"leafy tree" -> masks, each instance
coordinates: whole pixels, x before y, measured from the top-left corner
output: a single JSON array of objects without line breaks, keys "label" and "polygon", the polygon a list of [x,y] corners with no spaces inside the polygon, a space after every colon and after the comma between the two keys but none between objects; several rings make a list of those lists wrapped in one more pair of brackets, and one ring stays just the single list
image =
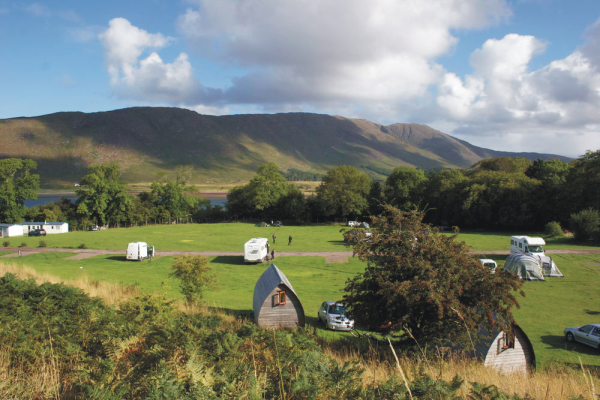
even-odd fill
[{"label": "leafy tree", "polygon": [[596,240],[600,239],[600,215],[596,209],[589,208],[576,213],[572,214],[570,218],[570,226],[576,239],[584,241],[587,240]]},{"label": "leafy tree", "polygon": [[547,237],[554,238],[560,238],[564,237],[564,233],[560,224],[556,221],[552,221],[545,224],[544,228],[544,232]]},{"label": "leafy tree", "polygon": [[566,196],[566,206],[569,210],[568,214],[580,211],[590,207],[597,208],[600,203],[600,149],[593,152],[589,151],[584,155],[572,162],[572,167],[570,170],[563,189]]},{"label": "leafy tree", "polygon": [[424,171],[418,169],[406,167],[398,167],[391,172],[390,176],[386,179],[385,186],[385,195],[387,202],[403,210],[407,210],[418,206],[422,198],[427,182],[427,178]]},{"label": "leafy tree", "polygon": [[298,189],[293,185],[288,183],[275,164],[269,163],[261,165],[258,169],[256,174],[248,184],[233,188],[228,195],[227,211],[234,215],[246,215],[263,216],[268,212],[276,212],[277,205],[281,200],[287,196],[291,196],[297,199]]},{"label": "leafy tree", "polygon": [[321,206],[325,215],[338,215],[344,217],[351,215],[361,215],[368,207],[368,200],[367,200],[371,185],[371,180],[366,174],[354,167],[344,165],[340,165],[329,170],[316,190],[317,194],[317,199]]},{"label": "leafy tree", "polygon": [[195,304],[201,300],[206,289],[216,289],[217,280],[216,275],[211,273],[212,269],[208,264],[208,259],[203,256],[187,256],[184,255],[175,257],[170,277],[174,277],[180,280],[179,284],[181,293],[184,295],[188,304]]},{"label": "leafy tree", "polygon": [[562,221],[566,221],[571,208],[568,197],[569,192],[565,187],[572,164],[555,159],[551,160],[544,160],[538,159],[527,169],[526,175],[541,182],[536,191],[537,206],[536,210],[539,222],[544,223],[556,218]]},{"label": "leafy tree", "polygon": [[523,157],[502,157],[498,158],[494,158],[484,159],[473,165],[470,170],[471,173],[475,173],[483,171],[498,171],[510,173],[525,173],[532,163],[531,161]]},{"label": "leafy tree", "polygon": [[95,224],[103,226],[110,223],[117,224],[130,218],[130,213],[132,205],[132,196],[127,191],[125,187],[125,182],[120,180],[120,169],[118,165],[114,164],[101,164],[90,166],[86,175],[81,179],[80,183],[81,187],[75,191],[78,198],[76,202],[77,206],[77,213],[89,217]]},{"label": "leafy tree", "polygon": [[514,293],[523,284],[513,275],[502,270],[493,275],[470,255],[466,243],[457,241],[457,234],[450,236],[439,234],[436,229],[422,223],[423,214],[418,211],[402,212],[391,206],[386,206],[385,214],[372,218],[372,235],[368,238],[361,234],[352,243],[356,255],[367,264],[365,271],[347,282],[344,299],[350,313],[357,321],[366,325],[377,326],[387,321],[391,322],[394,334],[405,340],[414,340],[421,345],[449,340],[462,341],[467,333],[476,333],[480,328],[498,324],[504,327],[513,320],[512,308],[519,305]]},{"label": "leafy tree", "polygon": [[467,182],[462,191],[462,209],[463,215],[462,219],[467,225],[481,227],[526,227],[533,226],[537,222],[536,211],[538,204],[537,191],[540,185],[539,181],[529,178],[521,173],[508,173],[500,171],[483,171],[473,175]]},{"label": "leafy tree", "polygon": [[383,186],[381,182],[377,181],[372,181],[368,197],[368,210],[370,215],[379,215],[383,210],[383,204],[385,203],[385,199],[383,191]]},{"label": "leafy tree", "polygon": [[187,184],[191,178],[192,166],[178,166],[176,172],[176,179],[173,181],[168,180],[163,176],[158,181],[154,181],[151,186],[151,192],[154,197],[155,213],[169,220],[173,219],[179,222],[197,213],[200,203],[205,200],[194,195],[197,191],[195,187]]},{"label": "leafy tree", "polygon": [[37,164],[34,160],[27,159],[7,158],[0,161],[0,220],[7,223],[15,223],[20,221],[25,213],[26,209],[24,202],[25,199],[37,199],[37,190],[40,184],[40,178],[38,174],[32,174],[30,170],[37,169]]},{"label": "leafy tree", "polygon": [[460,225],[462,221],[462,191],[468,179],[461,171],[454,169],[444,169],[437,172],[431,172],[427,174],[427,184],[424,193],[424,204],[428,209],[426,216],[427,220],[440,224],[441,223],[452,225]]}]

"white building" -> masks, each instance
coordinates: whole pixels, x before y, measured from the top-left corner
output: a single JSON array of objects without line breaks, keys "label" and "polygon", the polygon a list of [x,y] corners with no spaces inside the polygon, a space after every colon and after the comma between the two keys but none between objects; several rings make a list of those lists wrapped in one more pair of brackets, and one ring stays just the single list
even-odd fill
[{"label": "white building", "polygon": [[31,231],[37,229],[44,229],[47,234],[68,233],[68,223],[62,222],[43,222],[23,222],[19,224],[22,226],[22,234],[27,235]]},{"label": "white building", "polygon": [[0,236],[1,238],[8,237],[23,236],[23,229],[21,225],[17,224],[13,224],[1,223],[0,226]]}]

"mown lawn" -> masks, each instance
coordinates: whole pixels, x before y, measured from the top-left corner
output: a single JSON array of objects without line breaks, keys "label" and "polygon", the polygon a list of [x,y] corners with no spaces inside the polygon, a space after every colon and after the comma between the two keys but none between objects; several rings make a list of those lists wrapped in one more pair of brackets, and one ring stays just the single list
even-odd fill
[{"label": "mown lawn", "polygon": [[[41,272],[47,272],[65,279],[75,278],[83,274],[94,280],[104,280],[124,284],[137,284],[145,291],[161,290],[161,282],[166,282],[169,297],[180,298],[176,282],[168,277],[173,258],[158,256],[151,261],[131,262],[125,261],[125,248],[128,241],[143,240],[156,245],[159,250],[186,250],[239,251],[247,237],[268,236],[275,230],[279,240],[274,246],[280,252],[288,250],[287,235],[291,234],[294,238],[290,251],[321,251],[350,250],[341,244],[339,230],[342,226],[259,228],[249,224],[212,224],[208,225],[185,225],[119,229],[97,232],[78,232],[62,235],[48,236],[44,239],[52,246],[51,239],[59,247],[75,247],[84,240],[88,247],[103,249],[123,249],[123,256],[108,255],[79,260],[67,260],[73,253],[39,253],[20,258],[5,258],[0,261],[31,266]],[[521,309],[515,311],[516,318],[533,343],[539,367],[558,361],[570,364],[582,364],[600,367],[600,351],[581,345],[566,345],[563,336],[564,327],[600,322],[600,264],[600,255],[557,255],[552,256],[565,278],[550,278],[545,282],[525,282],[524,287],[527,296],[520,299]],[[308,322],[315,325],[318,306],[325,300],[336,300],[342,298],[345,281],[364,269],[364,264],[353,258],[343,263],[326,263],[324,257],[298,257],[278,257],[274,262],[288,277],[303,303]],[[218,256],[210,258],[210,262],[220,278],[220,290],[206,293],[205,299],[209,305],[245,314],[252,312],[252,297],[255,283],[267,266],[260,264],[244,264],[240,256]],[[508,248],[507,234],[461,233],[460,239],[467,241],[473,249],[490,250]],[[573,241],[549,241],[547,248],[577,248]],[[506,256],[490,256],[502,265]],[[341,333],[326,333],[328,337],[339,337]],[[40,238],[21,238],[33,240],[36,244]]]},{"label": "mown lawn", "polygon": [[[18,246],[23,242],[29,247],[38,247],[40,241],[44,241],[51,248],[77,248],[84,243],[88,249],[99,249],[126,250],[127,244],[131,242],[142,241],[155,246],[158,251],[243,251],[243,244],[253,237],[266,237],[272,242],[273,232],[277,236],[274,248],[278,251],[350,251],[344,245],[340,231],[344,227],[340,225],[273,227],[257,227],[253,224],[245,223],[220,223],[216,224],[199,224],[157,225],[129,228],[112,229],[97,231],[70,232],[65,234],[56,234],[43,237],[16,237],[8,239],[11,246]],[[293,238],[291,246],[287,246],[289,235]]]},{"label": "mown lawn", "polygon": [[[308,252],[313,251],[351,251],[343,244],[341,230],[348,228],[342,225],[295,226],[273,227],[258,227],[249,223],[218,223],[210,224],[155,225],[130,228],[121,228],[98,231],[72,232],[65,234],[56,234],[43,237],[16,237],[4,239],[10,242],[10,246],[16,247],[24,243],[29,247],[38,247],[41,240],[51,248],[77,248],[84,243],[88,249],[126,250],[128,242],[142,241],[156,246],[157,251],[243,251],[243,244],[252,237],[265,237],[272,241],[273,232],[277,237],[274,248],[277,252],[288,251]],[[511,233],[503,233],[476,231],[466,231],[459,234],[458,240],[463,241],[474,251],[489,251],[509,250]],[[546,250],[573,249],[588,249],[597,247],[579,244],[571,238],[547,240]],[[535,236],[543,236],[538,232],[513,232],[512,234]],[[289,235],[293,238],[291,246],[287,246]]]}]

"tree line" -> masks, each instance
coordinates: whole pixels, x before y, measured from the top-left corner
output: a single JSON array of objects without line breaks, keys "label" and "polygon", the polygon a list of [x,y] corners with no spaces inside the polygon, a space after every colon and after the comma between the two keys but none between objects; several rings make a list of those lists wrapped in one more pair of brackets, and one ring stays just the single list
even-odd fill
[{"label": "tree line", "polygon": [[596,239],[600,236],[600,218],[597,210],[600,203],[600,150],[584,155],[568,163],[556,159],[531,161],[524,158],[496,158],[482,160],[466,170],[446,169],[428,171],[407,167],[394,168],[383,181],[372,180],[363,170],[345,165],[336,166],[323,175],[314,195],[307,197],[282,174],[274,163],[260,165],[256,174],[247,184],[233,188],[228,195],[226,209],[211,206],[209,201],[198,196],[190,182],[192,167],[178,166],[173,180],[163,175],[151,184],[150,191],[133,195],[128,192],[117,164],[92,165],[80,182],[75,203],[66,200],[26,209],[23,200],[35,198],[39,185],[39,175],[31,173],[37,166],[33,160],[8,159],[0,160],[0,218],[7,223],[29,220],[67,221],[75,229],[92,225],[113,226],[234,219],[281,220],[295,224],[348,218],[364,220],[381,213],[386,203],[404,211],[418,208],[426,211],[425,222],[437,225],[492,229],[539,230],[552,221],[563,227],[587,233],[581,237]]},{"label": "tree line", "polygon": [[[306,198],[280,174],[275,164],[266,164],[260,167],[256,175],[248,184],[236,187],[229,193],[227,209],[229,215],[296,221],[313,221],[337,218],[364,219],[381,214],[386,203],[404,211],[418,208],[426,211],[425,222],[437,225],[492,229],[541,230],[551,222],[579,231],[584,239],[597,239],[600,234],[600,218],[597,210],[600,203],[600,151],[589,152],[569,163],[556,159],[531,161],[524,158],[495,158],[482,160],[466,170],[446,169],[428,171],[407,167],[399,167],[392,170],[384,181],[375,181],[358,168],[343,165],[332,168],[323,177],[315,195]],[[583,229],[582,224],[590,225]]]}]

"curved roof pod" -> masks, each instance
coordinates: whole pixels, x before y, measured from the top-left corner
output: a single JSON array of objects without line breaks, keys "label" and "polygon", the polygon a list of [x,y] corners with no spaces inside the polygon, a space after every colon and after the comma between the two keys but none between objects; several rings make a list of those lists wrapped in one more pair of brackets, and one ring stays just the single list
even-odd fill
[{"label": "curved roof pod", "polygon": [[259,327],[269,328],[292,327],[305,326],[305,316],[303,307],[297,295],[287,277],[279,270],[275,264],[271,264],[263,273],[256,283],[253,298],[253,308],[255,321]]}]

